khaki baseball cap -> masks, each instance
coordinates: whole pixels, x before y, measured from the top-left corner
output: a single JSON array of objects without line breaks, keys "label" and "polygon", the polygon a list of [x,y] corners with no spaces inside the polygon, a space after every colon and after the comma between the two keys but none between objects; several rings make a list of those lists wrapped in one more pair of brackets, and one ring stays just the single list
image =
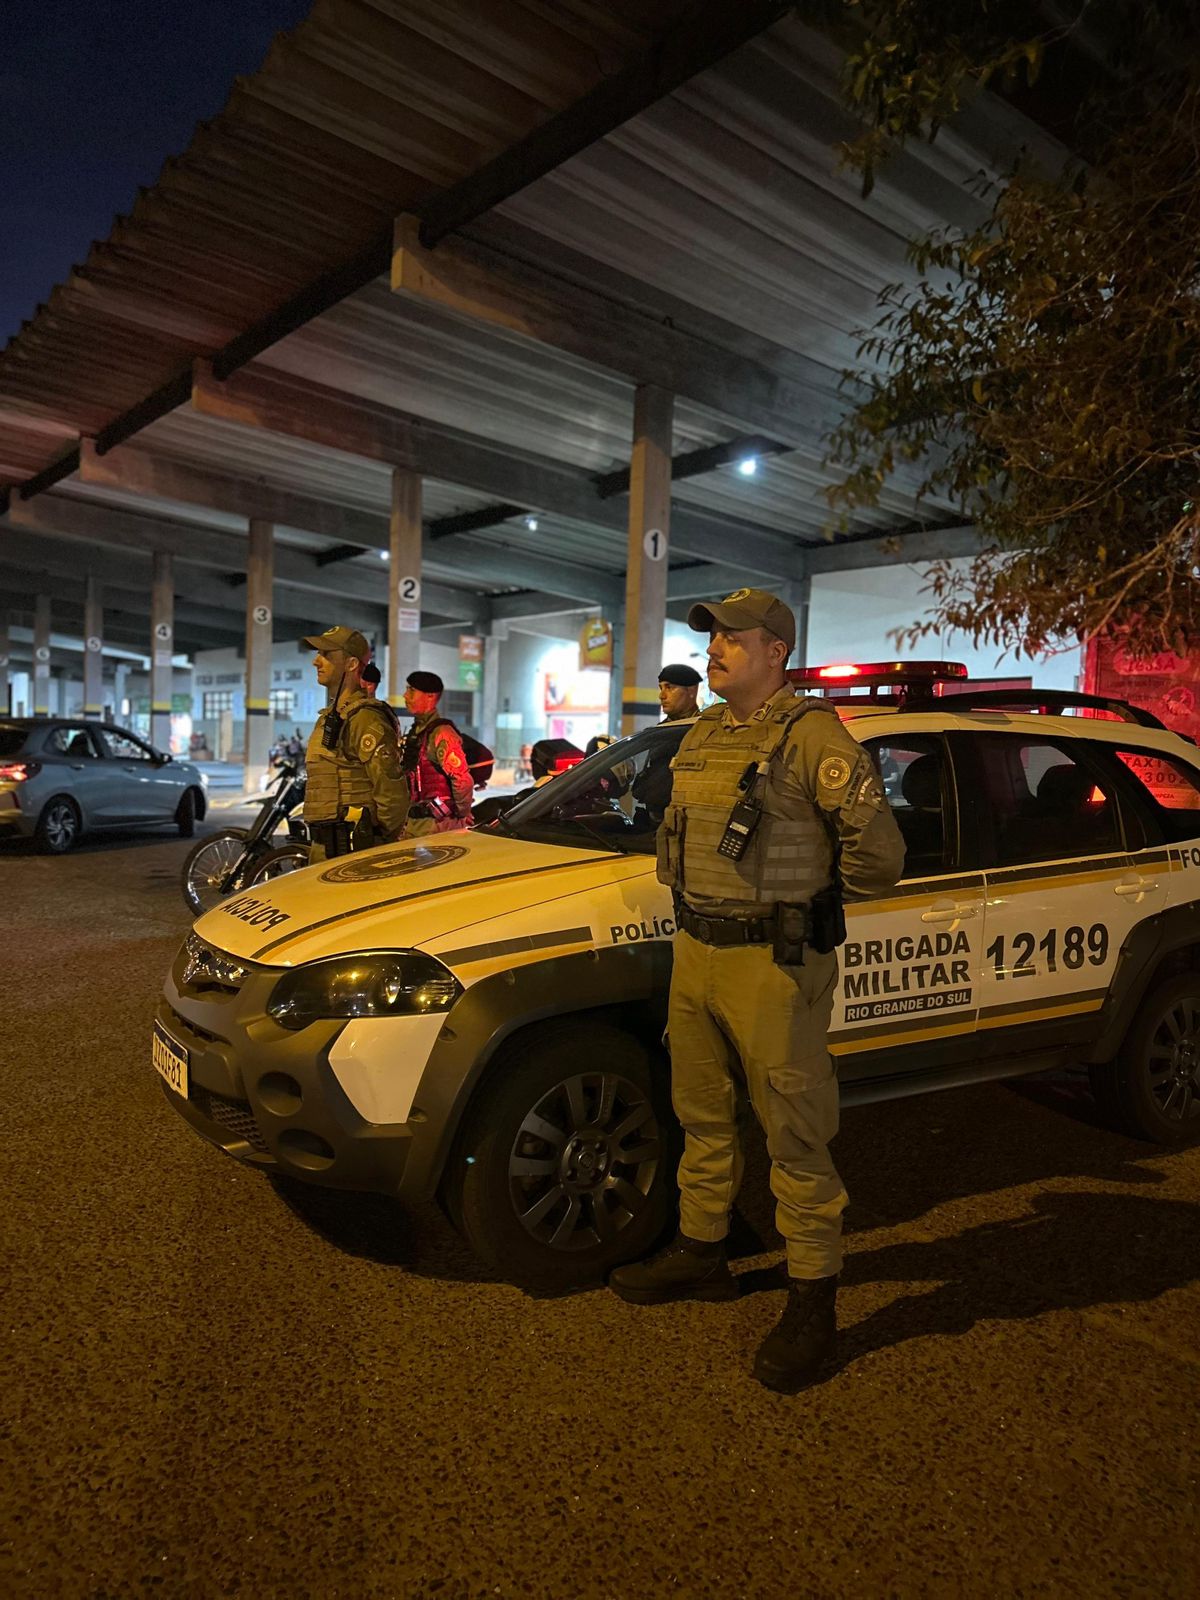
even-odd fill
[{"label": "khaki baseball cap", "polygon": [[338,650],[365,663],[370,659],[371,649],[365,637],[359,632],[344,626],[332,626],[319,635],[306,636],[303,642],[321,653],[327,653],[331,650]]},{"label": "khaki baseball cap", "polygon": [[796,624],[792,610],[778,597],[760,589],[743,588],[734,591],[721,601],[700,603],[693,606],[688,615],[688,626],[697,632],[710,632],[715,625],[732,631],[762,627],[774,634],[787,645],[789,653],[796,647]]}]

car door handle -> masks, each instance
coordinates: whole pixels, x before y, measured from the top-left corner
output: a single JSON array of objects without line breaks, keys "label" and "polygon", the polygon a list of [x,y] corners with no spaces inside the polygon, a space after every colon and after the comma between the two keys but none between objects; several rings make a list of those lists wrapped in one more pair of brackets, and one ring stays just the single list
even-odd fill
[{"label": "car door handle", "polygon": [[1140,879],[1136,882],[1121,881],[1114,886],[1114,893],[1120,896],[1139,896],[1150,893],[1158,889],[1160,885],[1157,880],[1144,880]]},{"label": "car door handle", "polygon": [[72,771],[80,771],[84,770],[84,765],[81,763],[73,763],[69,765]]},{"label": "car door handle", "polygon": [[948,907],[932,907],[921,914],[921,922],[929,924],[946,923],[975,917],[978,913],[978,907],[974,905],[956,905]]}]

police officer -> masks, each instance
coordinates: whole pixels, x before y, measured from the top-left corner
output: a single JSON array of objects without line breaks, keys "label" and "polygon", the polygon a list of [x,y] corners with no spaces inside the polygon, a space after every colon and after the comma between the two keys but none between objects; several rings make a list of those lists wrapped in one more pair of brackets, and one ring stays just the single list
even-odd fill
[{"label": "police officer", "polygon": [[303,641],[314,649],[318,683],[329,692],[328,706],[319,714],[306,751],[307,781],[303,813],[311,836],[311,862],[400,837],[408,815],[409,791],[400,762],[395,723],[389,708],[369,697],[361,687],[358,674],[369,658],[370,648],[362,634],[345,626],[336,626]]},{"label": "police officer", "polygon": [[683,663],[665,664],[658,676],[659,698],[665,721],[669,722],[687,719],[697,714],[698,704],[698,690],[702,680],[700,674],[692,667]]},{"label": "police officer", "polygon": [[408,675],[404,704],[415,718],[404,742],[403,763],[410,787],[411,807],[407,832],[411,835],[467,829],[473,824],[474,781],[459,734],[453,723],[441,716],[438,707],[445,683],[436,673],[417,670]]},{"label": "police officer", "polygon": [[736,1062],[767,1140],[778,1228],[786,1241],[789,1289],[783,1316],[755,1354],[754,1375],[769,1388],[792,1394],[820,1376],[836,1355],[835,1292],[841,1264],[841,1216],[847,1197],[828,1150],[838,1125],[838,1091],[827,1042],[837,970],[836,945],[844,935],[840,898],[879,895],[894,885],[903,867],[903,843],[873,765],[825,700],[795,697],[784,672],[795,641],[795,619],[783,601],[764,591],[741,588],[721,601],[692,607],[689,625],[710,634],[708,682],[721,701],[701,714],[678,748],[669,807],[658,835],[658,877],[675,891],[677,926],[669,1012],[673,1102],[686,1136],[680,1168],[680,1232],[668,1247],[647,1261],[614,1270],[609,1283],[620,1296],[635,1303],[736,1297],[724,1243],[743,1168],[734,1117]]}]

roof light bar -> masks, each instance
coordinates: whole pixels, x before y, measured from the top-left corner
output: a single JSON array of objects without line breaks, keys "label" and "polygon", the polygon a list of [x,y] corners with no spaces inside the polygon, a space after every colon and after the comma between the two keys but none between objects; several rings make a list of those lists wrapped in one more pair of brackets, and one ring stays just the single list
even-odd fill
[{"label": "roof light bar", "polygon": [[969,675],[966,666],[960,663],[916,660],[900,662],[842,663],[796,669],[789,673],[789,680],[797,686],[848,683],[859,686],[928,684],[966,679]]}]

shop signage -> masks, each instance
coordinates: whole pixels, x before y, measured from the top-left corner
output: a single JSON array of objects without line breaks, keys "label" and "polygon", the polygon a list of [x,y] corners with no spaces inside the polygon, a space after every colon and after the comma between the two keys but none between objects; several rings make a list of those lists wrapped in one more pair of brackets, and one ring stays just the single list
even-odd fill
[{"label": "shop signage", "polygon": [[473,634],[459,635],[458,644],[458,651],[460,662],[482,662],[484,651],[484,641],[482,636]]},{"label": "shop signage", "polygon": [[580,635],[580,668],[613,668],[613,636],[611,623],[603,618],[591,618],[585,623]]}]

